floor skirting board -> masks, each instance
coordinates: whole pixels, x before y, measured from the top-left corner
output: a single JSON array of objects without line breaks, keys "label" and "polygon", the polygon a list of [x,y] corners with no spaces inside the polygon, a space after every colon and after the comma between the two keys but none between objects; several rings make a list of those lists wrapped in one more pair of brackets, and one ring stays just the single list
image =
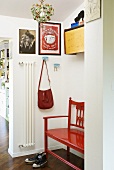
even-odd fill
[{"label": "floor skirting board", "polygon": [[[44,149],[43,148],[31,150],[24,150],[29,148],[24,148],[22,149],[20,150],[22,151],[15,153],[14,153],[8,149],[8,152],[12,158],[23,156],[27,155],[36,154],[36,153],[44,151]],[[60,146],[62,145],[55,145],[57,146],[53,146],[49,148],[51,150],[55,150],[63,148]]]}]

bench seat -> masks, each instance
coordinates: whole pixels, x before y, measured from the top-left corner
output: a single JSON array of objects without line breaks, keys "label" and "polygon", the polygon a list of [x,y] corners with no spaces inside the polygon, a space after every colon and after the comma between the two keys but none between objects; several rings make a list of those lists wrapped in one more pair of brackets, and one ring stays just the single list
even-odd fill
[{"label": "bench seat", "polygon": [[59,128],[55,129],[51,129],[46,131],[47,136],[48,136],[58,141],[58,142],[62,142],[61,143],[70,147],[73,149],[78,151],[84,154],[84,132],[76,129],[70,129],[70,130],[67,128]]},{"label": "bench seat", "polygon": [[[69,100],[69,104],[68,111],[68,115],[64,115],[54,116],[43,117],[44,121],[44,148],[47,155],[48,157],[48,153],[49,153],[57,158],[74,169],[77,170],[81,170],[81,169],[73,164],[67,160],[56,154],[52,151],[49,149],[48,144],[48,137],[54,139],[54,140],[59,142],[67,146],[67,155],[69,155],[70,149],[71,148],[83,154],[84,154],[84,102],[79,102],[73,101],[70,97]],[[62,118],[66,118],[67,120],[67,128],[58,128],[50,129],[48,126],[49,120],[52,119],[60,119]],[[73,118],[73,122],[72,120]]]}]

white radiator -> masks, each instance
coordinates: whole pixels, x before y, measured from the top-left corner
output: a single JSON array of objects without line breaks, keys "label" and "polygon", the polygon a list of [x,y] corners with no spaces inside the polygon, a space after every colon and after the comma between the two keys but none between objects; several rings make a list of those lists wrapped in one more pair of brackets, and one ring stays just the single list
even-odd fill
[{"label": "white radiator", "polygon": [[24,90],[25,88],[24,93],[24,115],[23,113],[24,117],[24,130],[23,134],[24,132],[23,139],[24,137],[23,144],[18,146],[22,147],[26,147],[35,145],[35,139],[34,134],[35,130],[34,115],[34,62],[25,62],[23,63],[23,62],[18,64],[23,65],[24,65]]}]

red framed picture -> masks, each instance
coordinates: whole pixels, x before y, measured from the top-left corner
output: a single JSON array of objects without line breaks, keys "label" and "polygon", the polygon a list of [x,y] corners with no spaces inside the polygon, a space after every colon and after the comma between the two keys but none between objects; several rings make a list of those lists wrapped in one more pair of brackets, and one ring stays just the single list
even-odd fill
[{"label": "red framed picture", "polygon": [[46,22],[44,23],[39,23],[39,55],[61,55],[61,25],[60,23],[56,23]]}]

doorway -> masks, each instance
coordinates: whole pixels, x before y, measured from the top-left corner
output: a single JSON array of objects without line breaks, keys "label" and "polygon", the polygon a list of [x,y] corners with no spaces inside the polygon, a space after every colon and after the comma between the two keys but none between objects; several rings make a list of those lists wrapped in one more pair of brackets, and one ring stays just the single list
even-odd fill
[{"label": "doorway", "polygon": [[[9,63],[10,56],[9,53],[10,49],[9,48],[9,40],[11,39],[7,38],[0,38],[0,116],[4,119],[5,119],[7,126],[9,126],[9,107],[10,109],[9,102],[9,68],[10,70]],[[9,127],[8,128],[9,130]]]}]

